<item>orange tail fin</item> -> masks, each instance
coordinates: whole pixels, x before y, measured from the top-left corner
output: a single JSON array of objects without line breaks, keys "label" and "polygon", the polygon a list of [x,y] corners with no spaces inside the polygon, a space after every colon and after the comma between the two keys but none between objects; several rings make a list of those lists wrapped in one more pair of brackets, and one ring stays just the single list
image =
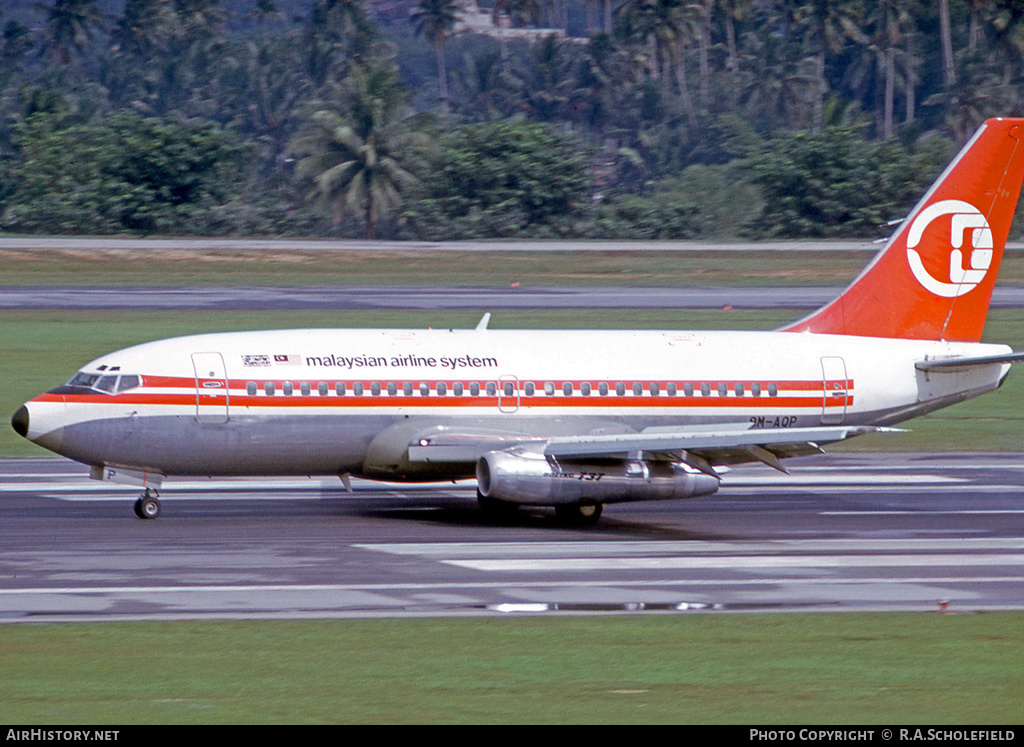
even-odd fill
[{"label": "orange tail fin", "polygon": [[982,126],[899,227],[884,249],[839,298],[807,317],[787,327],[784,331],[896,338],[979,342],[1024,175],[1024,119],[990,119]]}]

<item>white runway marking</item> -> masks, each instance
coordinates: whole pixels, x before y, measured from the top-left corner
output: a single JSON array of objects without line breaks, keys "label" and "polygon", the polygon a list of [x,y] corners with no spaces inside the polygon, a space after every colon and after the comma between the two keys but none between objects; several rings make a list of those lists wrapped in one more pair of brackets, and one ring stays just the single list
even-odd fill
[{"label": "white runway marking", "polygon": [[995,555],[927,555],[831,556],[731,557],[724,558],[692,557],[626,558],[586,558],[445,560],[440,562],[455,566],[488,572],[550,572],[676,570],[705,570],[713,568],[742,570],[791,569],[807,569],[811,570],[845,568],[886,567],[1006,566],[1024,564],[1024,554]]}]

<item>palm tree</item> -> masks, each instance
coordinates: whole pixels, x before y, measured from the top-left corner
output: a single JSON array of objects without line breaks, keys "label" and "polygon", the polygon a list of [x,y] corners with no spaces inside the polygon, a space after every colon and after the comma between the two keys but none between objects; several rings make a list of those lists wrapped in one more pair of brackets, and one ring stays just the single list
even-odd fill
[{"label": "palm tree", "polygon": [[437,57],[439,84],[439,94],[443,103],[449,101],[445,55],[445,45],[447,40],[459,19],[459,6],[455,0],[421,0],[411,14],[417,35],[424,35],[434,46]]},{"label": "palm tree", "polygon": [[[912,22],[906,0],[875,0],[871,20],[874,30],[874,44],[879,60],[878,66],[884,77],[884,97],[883,101],[881,135],[883,139],[891,139],[893,132],[893,122],[895,89],[896,57],[900,51],[899,46],[905,31]],[[908,85],[906,95],[913,96],[913,89]]]},{"label": "palm tree", "polygon": [[182,28],[174,8],[173,0],[127,0],[123,14],[116,24],[112,33],[118,52],[140,59],[150,59],[169,48],[173,40],[181,36]]},{"label": "palm tree", "polygon": [[942,57],[942,63],[944,84],[947,89],[951,88],[956,82],[951,36],[949,0],[939,0],[940,34]]},{"label": "palm tree", "polygon": [[378,67],[354,68],[346,82],[348,90],[348,117],[326,108],[315,112],[307,131],[293,142],[292,150],[300,158],[296,171],[297,177],[311,183],[311,196],[332,216],[336,225],[348,214],[363,218],[366,238],[376,238],[378,222],[391,210],[401,204],[401,190],[417,180],[402,164],[403,148],[410,144],[408,121],[393,71]]},{"label": "palm tree", "polygon": [[81,53],[98,32],[104,29],[106,22],[96,0],[55,0],[52,6],[38,6],[46,13],[45,34],[49,50],[63,66],[70,65],[74,53]]},{"label": "palm tree", "polygon": [[752,0],[716,0],[715,4],[724,18],[728,65],[730,71],[732,102],[733,107],[737,106],[740,96],[739,60],[736,36],[736,24],[742,21],[751,8]]},{"label": "palm tree", "polygon": [[500,52],[490,51],[474,56],[467,53],[464,57],[464,68],[455,70],[455,79],[459,102],[457,111],[471,121],[489,121],[501,115],[501,99],[505,89],[503,85],[503,62]]},{"label": "palm tree", "polygon": [[[620,8],[620,32],[635,43],[648,44],[651,56],[651,74],[657,77],[661,75],[662,61],[674,71],[679,92],[687,118],[691,126],[696,125],[696,115],[687,83],[684,52],[693,40],[700,38],[704,6],[687,4],[687,0],[631,0]],[[701,86],[704,93],[704,81],[702,76]]]},{"label": "palm tree", "polygon": [[577,60],[573,43],[559,40],[552,34],[545,37],[532,47],[531,55],[524,65],[515,67],[507,77],[510,87],[516,94],[516,100],[524,112],[533,119],[550,122],[558,121],[569,112],[570,104],[577,92],[574,68]]},{"label": "palm tree", "polygon": [[852,3],[838,3],[827,0],[809,0],[805,10],[806,37],[812,48],[815,62],[815,74],[817,78],[817,90],[814,102],[812,125],[813,131],[818,131],[822,128],[824,102],[828,92],[828,85],[825,75],[826,56],[830,52],[840,52],[848,38],[864,43],[866,39],[860,27],[862,20],[859,5]]}]

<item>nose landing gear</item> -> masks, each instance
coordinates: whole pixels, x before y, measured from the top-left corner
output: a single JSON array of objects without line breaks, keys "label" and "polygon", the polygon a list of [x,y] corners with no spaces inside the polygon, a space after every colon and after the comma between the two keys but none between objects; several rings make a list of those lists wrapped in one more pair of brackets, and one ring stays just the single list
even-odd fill
[{"label": "nose landing gear", "polygon": [[138,518],[149,520],[157,518],[161,510],[161,504],[159,500],[158,493],[150,488],[147,488],[143,494],[137,499],[134,505],[134,513]]}]

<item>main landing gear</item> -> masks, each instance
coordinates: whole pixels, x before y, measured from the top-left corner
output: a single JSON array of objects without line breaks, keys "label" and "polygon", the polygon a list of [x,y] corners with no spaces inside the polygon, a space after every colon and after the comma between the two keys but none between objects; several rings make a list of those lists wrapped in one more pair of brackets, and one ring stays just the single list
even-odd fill
[{"label": "main landing gear", "polygon": [[[587,500],[576,503],[555,506],[555,515],[561,525],[572,527],[589,527],[597,523],[602,513],[602,504]],[[477,489],[477,499],[480,507],[491,520],[502,521],[509,521],[517,515],[519,508],[518,504],[485,497]]]},{"label": "main landing gear", "polygon": [[137,499],[134,505],[134,511],[137,518],[150,520],[158,517],[161,510],[161,505],[157,492],[151,488],[147,488],[143,494]]},{"label": "main landing gear", "polygon": [[580,527],[595,525],[602,514],[602,504],[586,501],[573,504],[560,505],[555,507],[556,516],[564,525]]}]

